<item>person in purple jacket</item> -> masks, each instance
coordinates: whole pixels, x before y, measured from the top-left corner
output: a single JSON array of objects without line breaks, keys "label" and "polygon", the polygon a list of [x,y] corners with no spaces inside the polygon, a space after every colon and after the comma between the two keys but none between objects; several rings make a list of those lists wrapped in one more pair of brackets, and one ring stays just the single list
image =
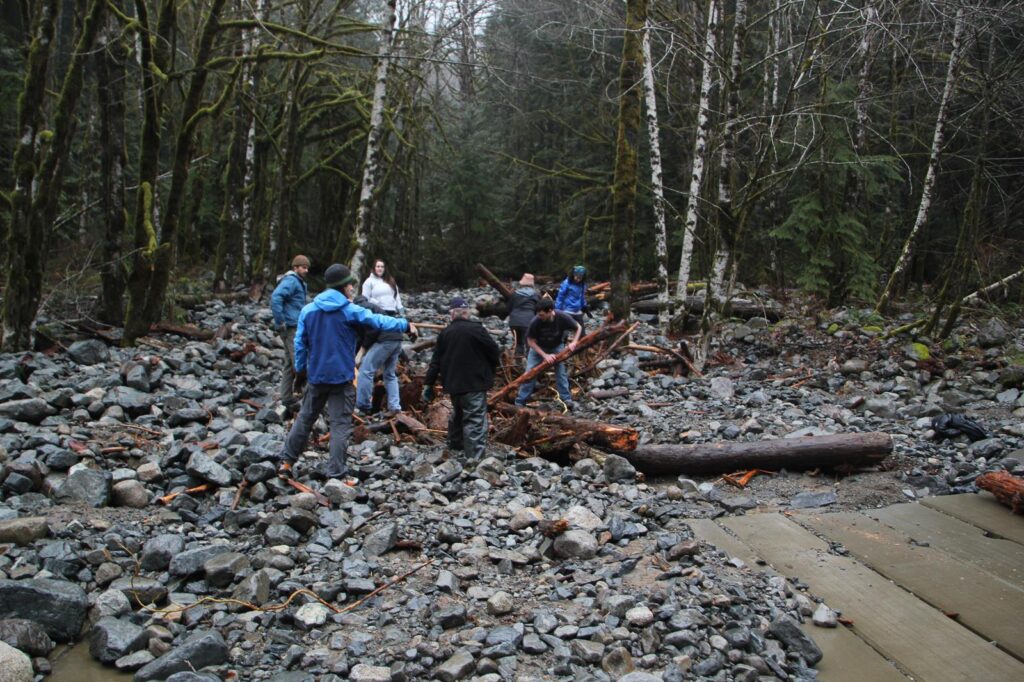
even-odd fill
[{"label": "person in purple jacket", "polygon": [[294,366],[298,382],[308,382],[301,407],[280,454],[282,474],[287,475],[306,445],[314,423],[326,406],[330,430],[330,458],[321,473],[327,477],[340,479],[348,485],[356,485],[359,481],[350,475],[346,462],[346,452],[351,432],[356,393],[353,381],[355,374],[355,357],[361,327],[380,330],[416,333],[415,328],[407,320],[374,313],[352,302],[356,280],[345,265],[335,264],[327,268],[325,275],[327,289],[315,297],[299,314],[294,346]]}]

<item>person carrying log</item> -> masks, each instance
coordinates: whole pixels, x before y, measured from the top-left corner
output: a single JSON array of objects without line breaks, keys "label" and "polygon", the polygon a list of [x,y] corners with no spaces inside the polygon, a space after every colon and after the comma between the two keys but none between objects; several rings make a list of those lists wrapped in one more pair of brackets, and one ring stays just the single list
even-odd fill
[{"label": "person carrying log", "polygon": [[470,319],[470,308],[464,298],[455,296],[449,304],[451,322],[438,336],[431,361],[425,378],[422,399],[427,404],[435,398],[434,383],[440,378],[442,385],[451,397],[452,409],[449,417],[447,437],[449,450],[464,450],[469,460],[480,460],[485,456],[488,432],[487,409],[487,392],[492,386],[501,351],[497,344],[479,321]]},{"label": "person carrying log", "polygon": [[535,280],[533,275],[525,272],[518,283],[518,288],[514,290],[508,300],[509,309],[508,324],[514,338],[515,356],[517,360],[525,357],[528,350],[526,336],[528,328],[534,317],[540,298],[535,288]]},{"label": "person carrying log", "polygon": [[[566,313],[554,310],[554,303],[549,299],[542,299],[537,306],[537,312],[527,331],[527,340],[530,350],[527,360],[526,373],[543,363],[551,363],[564,346],[574,351],[582,333],[583,327]],[[568,372],[564,362],[555,362],[556,389],[567,410],[573,410],[574,404],[569,387]],[[535,390],[536,378],[526,382],[521,386],[515,402],[517,406],[523,407]],[[568,344],[564,344],[565,335],[573,332],[573,338]]]},{"label": "person carrying log", "polygon": [[576,265],[561,284],[554,303],[555,310],[566,313],[576,321],[582,329],[584,325],[584,315],[589,312],[589,306],[586,300],[586,292],[587,286],[585,281],[586,269],[583,265]]},{"label": "person carrying log", "polygon": [[307,290],[305,279],[310,266],[310,260],[305,256],[300,254],[293,258],[291,270],[280,277],[279,281],[271,296],[271,306],[276,330],[280,336],[285,349],[285,362],[278,390],[278,398],[287,410],[293,410],[298,404],[297,392],[295,382],[293,345],[300,312],[306,304]]}]

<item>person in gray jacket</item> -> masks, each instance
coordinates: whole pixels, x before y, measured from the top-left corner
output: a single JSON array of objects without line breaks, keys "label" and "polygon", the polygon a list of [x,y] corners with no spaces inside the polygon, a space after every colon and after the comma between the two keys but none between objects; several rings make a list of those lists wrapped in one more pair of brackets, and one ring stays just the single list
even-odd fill
[{"label": "person in gray jacket", "polygon": [[514,336],[515,355],[518,360],[525,357],[528,351],[527,338],[527,330],[536,313],[537,305],[540,299],[535,287],[535,280],[533,275],[529,273],[524,273],[512,295],[508,300],[509,309],[508,324]]}]

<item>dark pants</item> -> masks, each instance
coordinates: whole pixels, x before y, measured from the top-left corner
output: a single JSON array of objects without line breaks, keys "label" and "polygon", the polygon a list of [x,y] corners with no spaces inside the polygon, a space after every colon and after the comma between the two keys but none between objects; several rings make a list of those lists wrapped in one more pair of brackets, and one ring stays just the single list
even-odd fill
[{"label": "dark pants", "polygon": [[515,351],[515,356],[518,358],[525,358],[528,352],[527,335],[528,327],[514,326],[510,328],[515,337],[514,345]]},{"label": "dark pants", "polygon": [[567,314],[577,322],[580,326],[581,330],[581,334],[585,334],[585,313],[581,312],[567,312]]},{"label": "dark pants", "polygon": [[355,387],[350,383],[345,384],[309,384],[305,392],[300,410],[285,441],[281,457],[289,462],[295,462],[307,444],[313,425],[326,406],[330,428],[329,460],[325,473],[330,477],[339,478],[349,474],[346,462],[346,453],[352,429],[352,415],[355,403]]},{"label": "dark pants", "polygon": [[448,425],[448,445],[451,450],[465,450],[468,459],[482,459],[486,454],[486,448],[488,428],[487,413],[487,392],[468,393],[451,395],[452,409]]}]

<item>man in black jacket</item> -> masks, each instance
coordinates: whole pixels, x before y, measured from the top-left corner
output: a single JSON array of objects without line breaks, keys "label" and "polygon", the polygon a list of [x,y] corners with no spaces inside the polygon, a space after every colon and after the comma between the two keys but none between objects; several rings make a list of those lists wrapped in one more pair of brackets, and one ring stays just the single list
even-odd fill
[{"label": "man in black jacket", "polygon": [[439,376],[443,387],[450,395],[453,409],[448,423],[448,447],[453,450],[466,450],[470,459],[482,459],[485,455],[488,429],[487,414],[487,391],[492,385],[500,354],[498,345],[479,321],[471,320],[469,306],[463,297],[454,297],[449,306],[452,321],[439,335],[427,373],[422,396],[426,403],[435,398],[434,385]]}]

